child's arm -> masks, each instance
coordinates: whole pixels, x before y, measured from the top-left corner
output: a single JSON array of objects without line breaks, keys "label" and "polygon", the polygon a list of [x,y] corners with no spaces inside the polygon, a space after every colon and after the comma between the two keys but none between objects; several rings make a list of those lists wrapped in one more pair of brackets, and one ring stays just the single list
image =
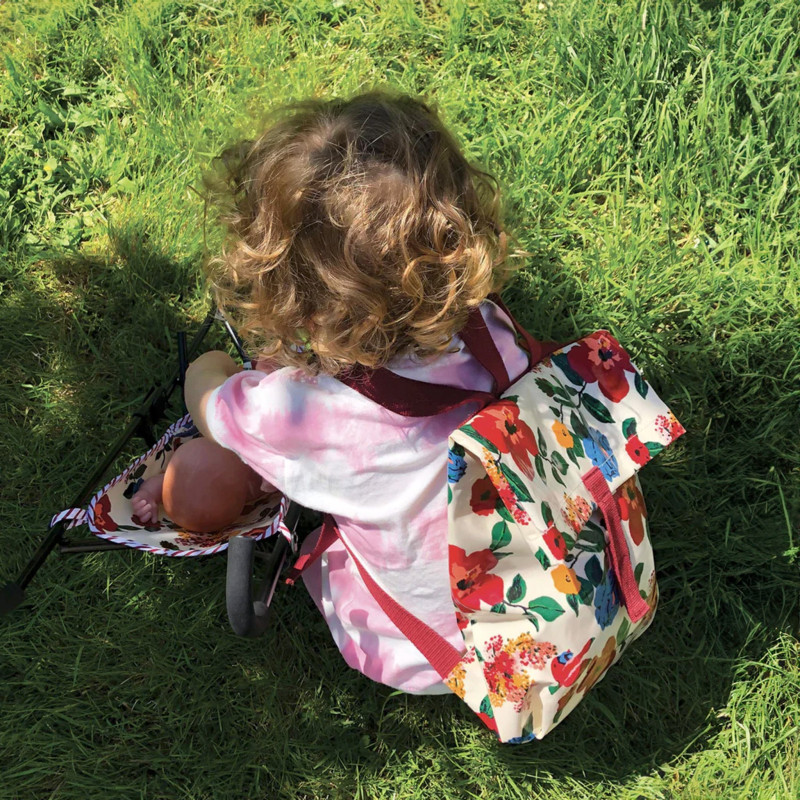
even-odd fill
[{"label": "child's arm", "polygon": [[184,396],[187,409],[200,433],[207,438],[213,439],[208,430],[205,412],[211,393],[231,376],[239,372],[241,368],[229,355],[221,351],[209,351],[192,362],[186,372],[184,387]]}]

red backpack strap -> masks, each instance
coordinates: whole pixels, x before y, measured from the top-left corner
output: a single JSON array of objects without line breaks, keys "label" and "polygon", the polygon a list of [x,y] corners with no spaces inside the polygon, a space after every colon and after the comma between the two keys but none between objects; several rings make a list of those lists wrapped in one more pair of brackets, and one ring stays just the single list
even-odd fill
[{"label": "red backpack strap", "polygon": [[648,603],[641,597],[632,565],[617,503],[609,489],[607,481],[598,467],[594,467],[583,476],[582,480],[604,517],[606,523],[611,560],[624,605],[632,622],[639,622],[650,610]]},{"label": "red backpack strap", "polygon": [[462,654],[443,637],[405,609],[381,588],[363,566],[357,556],[341,536],[337,523],[332,515],[326,514],[318,539],[312,551],[298,560],[290,572],[287,582],[292,583],[338,539],[340,540],[356,566],[363,581],[372,596],[387,616],[401,632],[421,653],[443,679],[447,678],[452,669],[462,659]]},{"label": "red backpack strap", "polygon": [[371,369],[357,365],[346,372],[336,376],[341,382],[387,409],[402,416],[411,417],[424,417],[437,415],[474,401],[483,406],[495,400],[495,396],[488,392],[474,391],[446,385],[438,385],[403,377],[385,368]]},{"label": "red backpack strap", "polygon": [[563,346],[562,344],[550,341],[543,342],[536,339],[524,328],[518,322],[502,300],[499,294],[491,294],[488,299],[496,305],[504,312],[511,322],[515,329],[519,338],[523,341],[529,354],[529,367],[533,367],[534,365],[553,352]]},{"label": "red backpack strap", "polygon": [[492,339],[479,308],[475,308],[470,311],[467,323],[459,334],[466,346],[479,363],[492,375],[494,386],[492,392],[469,390],[454,386],[434,384],[403,377],[385,368],[371,369],[358,365],[337,376],[338,380],[392,412],[409,417],[423,417],[436,415],[453,409],[470,402],[475,402],[483,406],[497,399],[500,394],[507,389],[511,382],[503,360]]},{"label": "red backpack strap", "polygon": [[511,382],[503,360],[495,344],[479,309],[475,308],[471,311],[466,325],[459,334],[464,343],[475,358],[492,376],[494,384],[494,394],[498,396],[508,388]]}]

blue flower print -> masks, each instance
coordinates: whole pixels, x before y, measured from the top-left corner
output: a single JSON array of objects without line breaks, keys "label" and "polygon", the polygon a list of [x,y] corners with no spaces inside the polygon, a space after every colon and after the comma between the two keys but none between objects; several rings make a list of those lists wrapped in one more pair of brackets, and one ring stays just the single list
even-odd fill
[{"label": "blue flower print", "polygon": [[531,732],[523,736],[511,738],[506,741],[506,744],[517,744],[526,743],[536,739],[535,733]]},{"label": "blue flower print", "polygon": [[464,457],[464,450],[460,445],[456,445],[448,451],[448,483],[457,483],[466,471],[467,467],[466,461]]},{"label": "blue flower print", "polygon": [[615,477],[620,475],[617,461],[611,450],[610,445],[606,436],[595,429],[589,428],[589,437],[581,439],[586,454],[591,460],[594,466],[599,467],[601,472],[606,480],[610,481]]},{"label": "blue flower print", "polygon": [[619,588],[612,568],[609,566],[604,579],[603,583],[597,586],[594,597],[595,615],[597,622],[603,630],[610,625],[615,618],[620,605],[620,597]]}]

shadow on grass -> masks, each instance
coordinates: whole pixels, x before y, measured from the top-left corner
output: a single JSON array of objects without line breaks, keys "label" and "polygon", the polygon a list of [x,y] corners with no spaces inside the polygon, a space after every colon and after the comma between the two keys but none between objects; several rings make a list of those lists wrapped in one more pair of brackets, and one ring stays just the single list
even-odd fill
[{"label": "shadow on grass", "polygon": [[[37,763],[41,774],[20,772],[19,781],[40,791],[60,776],[78,787],[91,778],[69,741],[94,757],[117,760],[111,769],[118,785],[169,789],[178,778],[190,788],[205,786],[202,770],[217,769],[233,796],[249,796],[255,785],[280,796],[301,795],[308,776],[331,775],[342,795],[421,760],[434,765],[457,789],[477,792],[498,780],[520,783],[573,778],[620,781],[648,772],[679,754],[704,749],[717,730],[715,712],[725,706],[740,659],[762,655],[797,609],[798,580],[785,547],[786,518],[777,488],[791,465],[775,459],[769,443],[754,441],[753,424],[732,422],[726,409],[753,404],[726,375],[713,348],[685,351],[676,345],[665,357],[670,370],[649,371],[649,379],[687,425],[688,436],[643,473],[661,579],[662,605],[651,630],[561,726],[538,745],[500,748],[457,699],[400,697],[347,669],[305,594],[283,590],[276,600],[277,618],[271,632],[259,642],[236,640],[224,620],[224,558],[188,564],[125,553],[47,564],[29,592],[33,608],[5,621],[4,707],[15,730],[4,734],[4,744]],[[9,343],[14,390],[5,400],[14,409],[5,438],[6,487],[12,500],[3,506],[6,568],[21,566],[50,514],[62,506],[123,424],[134,398],[169,372],[174,362],[173,332],[186,324],[180,304],[192,267],[153,252],[145,238],[134,229],[115,234],[113,259],[66,255],[50,258],[40,284],[21,271],[12,281],[11,302],[0,308],[0,330],[22,332]],[[567,311],[581,304],[581,288],[550,254],[535,258],[518,291],[534,302],[510,301],[521,321],[547,338],[570,339],[576,333]],[[782,371],[786,354],[778,344],[752,354],[747,370]],[[35,724],[37,709],[57,711],[47,730]],[[24,546],[15,530],[26,531]]]}]

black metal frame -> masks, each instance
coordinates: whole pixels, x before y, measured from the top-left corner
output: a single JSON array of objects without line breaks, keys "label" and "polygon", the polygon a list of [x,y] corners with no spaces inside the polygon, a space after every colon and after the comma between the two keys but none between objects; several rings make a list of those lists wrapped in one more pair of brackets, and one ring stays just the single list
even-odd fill
[{"label": "black metal frame", "polygon": [[[242,636],[257,636],[264,632],[269,622],[269,607],[283,567],[294,547],[296,530],[301,508],[290,502],[284,523],[292,533],[292,545],[280,534],[271,538],[276,540],[270,553],[264,552],[252,538],[235,536],[229,541],[226,593],[229,620],[235,632]],[[241,341],[229,322],[212,308],[187,348],[184,332],[178,334],[178,366],[166,383],[151,388],[129,423],[103,460],[99,463],[69,507],[80,508],[85,506],[110,468],[133,437],[140,436],[149,448],[158,441],[152,426],[164,417],[171,397],[176,388],[183,389],[185,373],[189,362],[194,356],[215,320],[221,320],[236,349],[246,366],[250,364]],[[74,540],[65,535],[67,520],[52,526],[16,581],[5,584],[0,590],[0,616],[10,613],[24,601],[26,589],[50,553],[56,548],[64,555],[131,549],[124,545],[93,537]],[[266,561],[266,578],[254,595],[251,587],[253,567],[255,558]]]}]

